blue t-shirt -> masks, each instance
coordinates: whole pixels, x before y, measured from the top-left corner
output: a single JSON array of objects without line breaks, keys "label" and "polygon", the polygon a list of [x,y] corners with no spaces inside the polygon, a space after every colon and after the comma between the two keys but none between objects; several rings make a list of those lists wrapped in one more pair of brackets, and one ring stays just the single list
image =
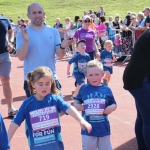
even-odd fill
[{"label": "blue t-shirt", "polygon": [[110,126],[108,118],[108,115],[104,115],[103,112],[106,107],[116,103],[111,90],[108,86],[103,85],[99,86],[93,86],[89,84],[86,84],[81,87],[77,96],[74,100],[78,100],[81,104],[84,104],[85,111],[82,112],[82,115],[84,119],[92,125],[92,130],[89,134],[86,130],[82,130],[81,134],[84,135],[94,136],[97,137],[101,137],[105,136],[110,135]]},{"label": "blue t-shirt", "polygon": [[64,150],[64,148],[61,135],[61,129],[59,115],[60,112],[66,112],[66,110],[71,106],[65,102],[62,98],[56,95],[52,94],[48,94],[42,101],[37,100],[34,95],[24,101],[21,106],[17,114],[16,115],[13,120],[14,123],[20,126],[23,121],[25,120],[26,135],[28,139],[29,147],[30,145],[30,150]]},{"label": "blue t-shirt", "polygon": [[[61,41],[60,40],[60,36],[58,30],[54,28],[52,28],[48,26],[44,26],[44,28],[40,30],[36,30],[34,29],[30,26],[29,25],[26,29],[29,36],[28,51],[28,52],[24,60],[24,80],[28,79],[27,78],[27,74],[28,72],[32,72],[35,68],[41,66],[45,66],[49,67],[52,71],[53,72],[53,76],[55,79],[56,80],[58,79],[56,74],[55,59],[55,55],[56,49],[60,48]],[[24,42],[23,38],[22,37],[21,32],[18,32],[16,39],[16,49],[17,49],[21,48]]]},{"label": "blue t-shirt", "polygon": [[109,39],[114,41],[115,39],[115,32],[114,32],[112,27],[107,27],[106,30],[108,34],[109,38]]},{"label": "blue t-shirt", "polygon": [[83,27],[83,24],[78,24],[77,30],[78,29]]},{"label": "blue t-shirt", "polygon": [[74,63],[74,66],[73,73],[81,73],[85,74],[86,72],[85,73],[86,67],[87,62],[91,60],[90,55],[86,53],[83,54],[85,55],[82,55],[79,53],[75,54],[68,62],[70,64]]},{"label": "blue t-shirt", "polygon": [[7,18],[3,16],[0,15],[0,54],[5,53],[6,52],[7,42],[6,38],[7,32],[7,31],[11,29],[11,26]]},{"label": "blue t-shirt", "polygon": [[113,62],[112,51],[108,52],[107,50],[102,50],[101,55],[100,54],[101,61],[104,67],[110,67],[110,69],[113,65]]},{"label": "blue t-shirt", "polygon": [[0,114],[0,150],[6,150],[10,148],[10,143],[9,142],[7,133],[4,122],[3,123],[3,119],[1,113]]}]

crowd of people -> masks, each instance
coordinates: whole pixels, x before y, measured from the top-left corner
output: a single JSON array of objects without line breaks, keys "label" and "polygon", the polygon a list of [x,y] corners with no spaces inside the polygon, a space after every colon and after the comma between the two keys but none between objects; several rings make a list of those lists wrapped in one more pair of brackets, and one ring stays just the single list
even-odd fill
[{"label": "crowd of people", "polygon": [[[82,146],[83,150],[106,150],[112,150],[110,139],[110,125],[108,119],[108,115],[117,109],[116,102],[111,90],[108,86],[113,70],[113,64],[116,60],[116,54],[122,55],[123,53],[127,54],[131,54],[131,49],[135,47],[130,44],[134,33],[137,40],[136,44],[140,41],[142,32],[150,27],[150,8],[147,7],[142,11],[137,14],[129,12],[122,21],[119,15],[115,15],[114,22],[112,16],[106,21],[104,8],[102,6],[98,11],[94,12],[90,10],[81,17],[76,15],[73,22],[69,17],[65,17],[65,24],[63,25],[60,18],[56,18],[56,22],[52,28],[46,24],[46,18],[44,10],[41,4],[37,3],[31,3],[27,9],[29,20],[18,17],[18,25],[14,24],[12,20],[7,18],[1,14],[0,17],[0,40],[2,41],[0,45],[0,78],[2,83],[3,91],[8,107],[8,116],[12,116],[14,117],[8,131],[8,137],[1,115],[0,116],[0,135],[4,136],[0,140],[0,148],[6,149],[10,148],[9,142],[10,142],[15,132],[24,120],[26,120],[26,135],[29,141],[29,146],[31,150],[49,149],[58,150],[64,150],[63,142],[60,133],[61,131],[59,115],[62,112],[70,115],[79,122],[82,130]],[[72,74],[75,78],[75,84],[76,88],[72,97],[74,101],[74,107],[68,104],[63,100],[61,87],[56,72],[56,55],[60,59],[66,55],[65,49],[69,47],[72,52],[73,56],[68,62],[67,71],[67,76]],[[27,98],[22,104],[18,110],[13,107],[13,99],[10,81],[11,65],[11,59],[9,53],[13,53],[17,56],[19,60],[24,61],[24,88]],[[150,146],[147,141],[147,135],[145,132],[143,140],[143,143],[137,138],[139,149],[150,149]],[[74,64],[73,74],[70,71],[70,67],[73,62]],[[134,55],[137,47],[136,45],[132,55]],[[148,76],[148,71],[143,75]],[[80,114],[78,111],[82,111],[82,117]],[[125,89],[129,89],[126,85]]]}]

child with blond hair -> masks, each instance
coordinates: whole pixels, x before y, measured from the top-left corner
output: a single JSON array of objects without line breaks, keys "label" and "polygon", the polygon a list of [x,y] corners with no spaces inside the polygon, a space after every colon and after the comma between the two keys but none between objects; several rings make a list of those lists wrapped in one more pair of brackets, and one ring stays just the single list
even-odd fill
[{"label": "child with blond hair", "polygon": [[103,65],[104,70],[104,74],[103,83],[106,85],[108,85],[109,81],[110,81],[111,75],[113,72],[113,62],[117,61],[116,60],[116,59],[114,55],[112,49],[113,51],[113,42],[110,40],[106,40],[104,44],[104,50],[102,50],[100,58],[101,58],[101,61]]},{"label": "child with blond hair", "polygon": [[82,130],[81,135],[82,133],[82,149],[85,150],[112,150],[112,148],[110,140],[110,126],[108,118],[108,115],[112,113],[116,108],[116,103],[114,97],[110,88],[101,83],[104,74],[103,70],[103,66],[101,62],[97,60],[92,60],[87,63],[86,73],[87,71],[87,78],[89,82],[88,84],[84,85],[81,87],[77,96],[74,101],[74,105],[78,111],[82,111],[82,115],[85,120],[90,123],[92,127],[92,131],[89,133],[86,131]]}]

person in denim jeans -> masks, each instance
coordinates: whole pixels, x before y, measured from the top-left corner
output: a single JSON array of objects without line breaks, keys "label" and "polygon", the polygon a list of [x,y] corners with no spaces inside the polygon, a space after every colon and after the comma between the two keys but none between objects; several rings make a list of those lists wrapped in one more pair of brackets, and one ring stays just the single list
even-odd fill
[{"label": "person in denim jeans", "polygon": [[150,41],[150,29],[147,29],[138,39],[135,44],[132,56],[126,68],[123,75],[124,89],[128,90],[134,98],[137,112],[137,116],[135,124],[135,132],[138,146],[138,150],[150,150]]}]

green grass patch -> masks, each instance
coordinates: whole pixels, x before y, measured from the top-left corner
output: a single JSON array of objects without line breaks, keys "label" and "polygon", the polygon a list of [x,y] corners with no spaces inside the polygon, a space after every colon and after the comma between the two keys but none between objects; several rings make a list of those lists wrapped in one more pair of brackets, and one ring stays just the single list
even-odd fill
[{"label": "green grass patch", "polygon": [[[47,24],[51,25],[52,27],[55,22],[55,18],[60,17],[63,24],[64,22],[65,17],[69,17],[73,20],[75,15],[83,16],[83,12],[92,9],[90,10],[97,11],[101,5],[104,7],[106,13],[106,17],[113,16],[116,14],[119,14],[123,20],[128,10],[129,11],[138,13],[140,11],[144,9],[144,7],[149,6],[149,2],[148,1],[138,0],[131,0],[133,1],[127,0],[39,0],[39,3],[41,3],[43,7],[47,17]],[[16,24],[18,16],[22,18],[27,18],[26,13],[27,15],[27,7],[34,1],[30,0],[0,0],[0,12],[9,18],[12,18]]]}]

